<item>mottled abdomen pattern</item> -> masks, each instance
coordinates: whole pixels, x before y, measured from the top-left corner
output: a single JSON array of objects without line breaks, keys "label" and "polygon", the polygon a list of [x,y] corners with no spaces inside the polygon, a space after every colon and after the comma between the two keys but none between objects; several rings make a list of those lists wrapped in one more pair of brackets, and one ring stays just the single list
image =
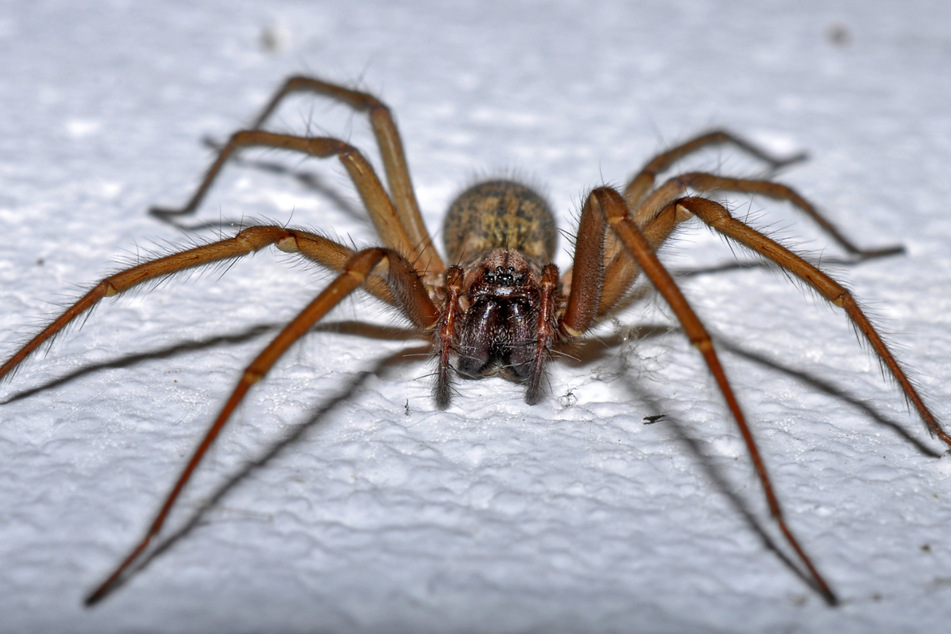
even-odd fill
[{"label": "mottled abdomen pattern", "polygon": [[557,231],[552,213],[546,201],[533,190],[517,182],[506,180],[494,180],[477,184],[462,192],[449,207],[444,226],[444,238],[449,261],[455,263],[462,263],[487,251],[499,248],[517,250],[540,263],[550,263],[554,257],[557,241]]}]

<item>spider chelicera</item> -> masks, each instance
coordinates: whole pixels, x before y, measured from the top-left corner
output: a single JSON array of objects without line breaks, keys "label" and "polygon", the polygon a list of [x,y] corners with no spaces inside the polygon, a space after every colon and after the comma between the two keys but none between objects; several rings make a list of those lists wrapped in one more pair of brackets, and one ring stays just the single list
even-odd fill
[{"label": "spider chelicera", "polygon": [[[525,185],[509,180],[484,181],[465,190],[451,205],[443,225],[448,266],[435,248],[421,217],[396,124],[387,106],[370,94],[308,77],[289,78],[249,129],[235,133],[223,147],[194,196],[182,210],[152,209],[165,219],[194,212],[223,166],[237,149],[255,146],[284,149],[322,158],[337,157],[351,177],[380,238],[381,246],[355,250],[312,232],[273,225],[251,226],[228,238],[141,263],[103,279],[0,366],[0,380],[61,330],[104,298],[181,271],[237,258],[273,245],[338,273],[331,283],[279,333],[249,365],[172,488],[142,540],[86,601],[94,604],[119,584],[156,536],[184,486],[249,389],[264,376],[285,351],[355,289],[362,288],[400,312],[415,328],[431,337],[437,365],[435,401],[442,408],[451,400],[453,372],[470,379],[496,374],[524,384],[529,405],[540,399],[542,380],[551,352],[585,333],[628,302],[635,281],[643,273],[669,305],[693,345],[698,349],[724,398],[748,449],[773,517],[825,600],[836,603],[834,594],[786,524],[760,454],[707,331],[655,252],[680,224],[695,217],[729,239],[751,249],[812,287],[826,300],[843,309],[930,430],[950,447],[951,441],[850,293],[820,269],[736,218],[719,202],[688,193],[741,192],[787,201],[811,218],[856,259],[884,255],[901,249],[859,250],[795,190],[773,181],[736,178],[701,172],[686,172],[657,184],[657,177],[682,158],[708,146],[729,144],[776,169],[802,157],[778,159],[724,130],[705,133],[653,157],[621,191],[608,187],[596,187],[585,199],[578,226],[572,267],[562,274],[553,263],[557,233],[553,215],[544,199]],[[264,131],[262,125],[287,94],[313,92],[367,113],[383,160],[388,190],[358,149],[336,138],[295,136]]]}]

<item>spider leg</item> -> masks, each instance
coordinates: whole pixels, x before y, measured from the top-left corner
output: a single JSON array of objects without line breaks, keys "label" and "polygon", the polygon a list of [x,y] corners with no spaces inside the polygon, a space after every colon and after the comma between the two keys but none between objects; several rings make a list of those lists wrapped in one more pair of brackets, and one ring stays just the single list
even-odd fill
[{"label": "spider leg", "polygon": [[173,215],[192,212],[200,203],[217,175],[234,152],[244,147],[265,147],[291,150],[321,158],[336,156],[346,169],[356,187],[373,223],[385,246],[407,255],[413,254],[420,272],[442,272],[443,263],[430,241],[414,241],[407,232],[406,225],[370,164],[356,148],[342,141],[327,137],[301,137],[255,130],[244,130],[232,135],[208,171],[200,186],[186,206],[179,210],[152,209],[156,215]]},{"label": "spider leg", "polygon": [[395,297],[401,298],[400,305],[415,326],[423,330],[430,330],[435,326],[440,312],[430,299],[415,270],[406,260],[393,250],[382,248],[370,248],[358,252],[350,258],[340,274],[272,340],[245,369],[232,393],[194,452],[147,531],[145,536],[102,584],[87,597],[86,604],[91,605],[102,599],[121,578],[130,565],[136,561],[159,531],[179,495],[211,445],[252,386],[261,379],[287,350],[334,307],[356,289],[365,284],[374,268],[385,259],[389,267],[388,281]]},{"label": "spider leg", "polygon": [[645,198],[635,220],[640,224],[647,218],[660,211],[671,201],[682,196],[689,188],[700,192],[729,191],[761,195],[775,200],[788,201],[810,218],[847,252],[859,260],[886,256],[903,252],[903,246],[897,245],[868,250],[860,248],[847,238],[807,200],[792,188],[782,184],[765,180],[733,178],[701,172],[690,172],[672,178],[652,192]]},{"label": "spider leg", "polygon": [[[656,256],[649,240],[632,217],[622,196],[611,188],[603,187],[594,190],[589,196],[582,212],[581,225],[589,224],[603,228],[605,221],[629,251],[639,267],[663,296],[677,317],[693,345],[700,351],[728,406],[744,440],[762,486],[770,511],[787,541],[808,571],[819,590],[830,604],[836,604],[837,598],[787,526],[760,453],[747,422],[718,358],[710,336],[669,273]],[[584,292],[574,288],[597,285],[603,272],[593,266],[576,265],[564,321],[575,319],[574,314],[582,317],[573,323],[566,323],[568,333],[572,335],[577,328],[593,322],[598,303],[597,298],[591,298],[593,306],[572,311],[573,297],[581,297]],[[597,250],[602,247],[579,241],[576,257],[584,261],[589,259],[600,265]],[[664,208],[658,216],[668,213],[675,218],[677,210],[675,203],[670,203],[671,212]],[[603,220],[592,219],[592,216],[603,216]]]},{"label": "spider leg", "polygon": [[[307,137],[271,133],[267,136],[257,137],[257,141],[243,143],[235,137],[244,133],[257,132],[287,95],[302,91],[313,92],[347,104],[358,111],[368,111],[371,125],[379,146],[392,199],[391,206],[412,248],[400,252],[416,254],[421,261],[422,269],[439,273],[446,267],[435,249],[421,216],[414,192],[400,135],[390,109],[373,95],[309,77],[294,76],[288,78],[255,120],[250,130],[236,133],[220,151],[218,155],[191,199],[181,209],[153,208],[150,212],[161,217],[190,214],[195,211],[225,163],[235,150],[251,145],[292,150],[323,157],[329,155],[315,153],[306,147]],[[341,158],[360,190],[362,184],[341,155]],[[360,157],[371,173],[372,168]],[[397,248],[393,243],[386,246]]]},{"label": "spider leg", "polygon": [[[630,289],[641,270],[633,256],[613,232],[606,232],[604,215],[594,208],[597,200],[589,196],[582,210],[576,244],[573,266],[562,278],[563,285],[570,289],[563,324],[570,336],[579,336],[613,309]],[[659,247],[668,237],[678,224],[690,218],[689,214],[670,207],[656,214],[638,227],[653,250]],[[603,266],[598,263],[604,260],[610,245],[609,239],[613,239],[622,246],[624,252]],[[573,284],[572,279],[586,280],[586,283]]]},{"label": "spider leg", "polygon": [[773,171],[807,158],[804,152],[785,158],[775,157],[757,146],[725,130],[712,130],[669,149],[654,157],[633,177],[624,190],[624,197],[631,209],[637,209],[645,197],[654,185],[657,175],[669,169],[679,160],[704,148],[716,145],[731,144],[750,155],[768,164]]},{"label": "spider leg", "polygon": [[559,323],[556,317],[556,296],[559,285],[559,274],[557,266],[553,264],[549,264],[543,267],[539,302],[538,307],[538,324],[536,332],[534,360],[526,391],[526,402],[530,405],[537,404],[541,395],[541,381],[550,349],[559,333]]},{"label": "spider leg", "polygon": [[942,428],[878,333],[849,291],[815,266],[771,239],[731,216],[724,206],[714,201],[697,197],[689,197],[674,201],[676,206],[696,216],[715,230],[753,250],[800,278],[823,296],[828,301],[844,310],[856,329],[865,337],[880,360],[902,389],[906,398],[915,408],[932,435],[938,437],[951,447],[951,437]]},{"label": "spider leg", "polygon": [[[33,352],[104,298],[119,294],[143,283],[189,269],[250,254],[272,244],[285,251],[298,252],[305,257],[339,272],[353,255],[353,251],[326,238],[308,232],[275,226],[256,226],[245,229],[232,238],[196,247],[139,264],[102,280],[9,358],[0,368],[0,381]],[[397,304],[396,300],[390,290],[381,278],[374,276],[367,281],[367,290],[388,303]]]},{"label": "spider leg", "polygon": [[[637,210],[635,221],[642,229],[650,225],[655,217],[673,200],[683,195],[689,187],[704,192],[716,190],[757,194],[790,202],[806,214],[838,244],[857,260],[879,257],[900,253],[903,249],[900,245],[870,250],[861,249],[851,241],[811,203],[790,187],[767,180],[730,178],[697,172],[683,174],[669,180],[656,189],[652,190],[659,174],[671,168],[679,160],[708,146],[731,144],[767,164],[774,170],[804,159],[805,153],[779,159],[728,131],[715,130],[696,137],[670,149],[653,158],[633,177],[624,190],[624,196],[630,209]],[[637,277],[639,270],[622,244],[609,232],[603,265],[609,270],[605,276],[620,292],[616,295],[606,287],[599,314],[604,315],[612,308]],[[655,247],[660,243],[652,242]]]},{"label": "spider leg", "polygon": [[414,244],[431,245],[432,241],[422,219],[414,191],[400,135],[393,116],[388,106],[373,95],[307,76],[292,76],[286,80],[252,124],[252,129],[260,129],[285,97],[295,92],[311,92],[343,102],[359,112],[368,111],[371,125],[380,150],[390,192],[398,212]]},{"label": "spider leg", "polygon": [[[726,130],[713,130],[688,140],[659,154],[647,162],[642,168],[629,182],[624,191],[624,196],[630,209],[638,209],[655,184],[658,175],[668,170],[678,161],[688,156],[711,146],[731,145],[768,165],[774,171],[791,164],[805,159],[806,155],[802,153],[783,158],[776,157],[755,145]],[[625,290],[631,285],[639,272],[626,249],[610,231],[606,236],[606,245],[604,259],[605,267],[610,269],[607,280],[617,281],[617,286]],[[618,298],[607,292],[599,313],[603,314],[609,311]],[[647,222],[637,222],[641,228],[645,227]]]}]

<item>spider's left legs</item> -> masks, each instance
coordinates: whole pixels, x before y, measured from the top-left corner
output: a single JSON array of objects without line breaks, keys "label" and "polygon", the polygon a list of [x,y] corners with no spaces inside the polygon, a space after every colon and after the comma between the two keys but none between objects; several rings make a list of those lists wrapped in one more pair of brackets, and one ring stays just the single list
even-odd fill
[{"label": "spider's left legs", "polygon": [[725,130],[714,130],[695,137],[665,151],[651,159],[631,180],[624,190],[624,197],[631,209],[636,209],[654,185],[657,176],[671,167],[674,163],[687,156],[707,147],[718,145],[731,144],[752,156],[766,163],[774,170],[805,159],[805,154],[801,153],[785,158],[777,158],[755,145]]},{"label": "spider's left legs", "polygon": [[[668,170],[679,160],[712,146],[731,145],[751,156],[766,163],[773,171],[804,159],[804,153],[782,158],[774,156],[763,149],[726,130],[711,130],[668,149],[648,161],[637,174],[633,176],[624,190],[624,197],[630,209],[638,209],[655,184],[658,175]],[[606,235],[606,247],[604,253],[604,265],[609,271],[605,276],[606,283],[614,285],[623,292],[613,293],[611,288],[606,288],[599,314],[608,313],[638,275],[639,271],[625,248],[613,234]],[[654,219],[638,217],[637,222],[642,229]],[[659,212],[662,207],[656,207],[655,212]]]},{"label": "spider's left legs", "polygon": [[847,252],[859,259],[875,258],[900,253],[904,248],[900,245],[896,245],[874,249],[862,249],[850,240],[811,203],[791,187],[773,181],[727,177],[703,172],[688,172],[672,178],[646,196],[634,219],[642,226],[651,217],[665,207],[671,201],[682,196],[689,189],[701,192],[728,191],[759,195],[776,200],[787,201],[809,217]]},{"label": "spider's left legs", "polygon": [[[276,226],[251,226],[239,232],[236,236],[146,261],[107,277],[99,282],[31,339],[0,366],[0,381],[7,377],[28,357],[105,298],[121,294],[142,284],[188,270],[215,263],[239,258],[273,245],[286,252],[293,252],[333,270],[340,271],[353,255],[353,250],[321,236],[308,232]],[[366,287],[368,291],[388,303],[397,304],[397,300],[381,277],[374,275],[367,282]]]},{"label": "spider's left legs", "polygon": [[843,309],[858,331],[864,335],[883,364],[902,389],[906,398],[914,407],[930,431],[951,447],[951,437],[944,431],[878,333],[849,291],[815,266],[766,236],[731,216],[724,206],[714,201],[697,197],[677,199],[673,204],[696,216],[715,230],[759,253],[801,279],[819,292],[826,300]]},{"label": "spider's left legs", "polygon": [[[669,273],[656,256],[650,240],[633,220],[622,196],[611,188],[602,187],[594,190],[589,196],[582,211],[574,267],[566,310],[561,325],[567,335],[574,335],[587,329],[595,320],[600,302],[599,293],[604,273],[601,263],[603,243],[599,235],[603,235],[605,224],[609,226],[672,309],[692,343],[701,353],[725,400],[742,435],[761,483],[771,512],[787,541],[809,572],[817,587],[830,604],[837,603],[836,597],[787,526],[754,438],[715,351],[711,337]],[[581,236],[590,231],[596,239],[589,237],[583,241]],[[676,224],[677,218],[675,213],[671,215],[671,223]]]},{"label": "spider's left legs", "polygon": [[102,584],[91,593],[86,600],[87,606],[98,602],[119,582],[128,568],[137,560],[160,530],[175,502],[201,460],[252,386],[263,378],[280,357],[334,307],[355,290],[369,281],[375,268],[385,260],[388,265],[387,282],[406,316],[421,330],[433,330],[440,315],[411,264],[393,250],[382,248],[370,248],[358,252],[348,261],[338,276],[273,339],[245,369],[232,393],[189,460],[143,538]]}]

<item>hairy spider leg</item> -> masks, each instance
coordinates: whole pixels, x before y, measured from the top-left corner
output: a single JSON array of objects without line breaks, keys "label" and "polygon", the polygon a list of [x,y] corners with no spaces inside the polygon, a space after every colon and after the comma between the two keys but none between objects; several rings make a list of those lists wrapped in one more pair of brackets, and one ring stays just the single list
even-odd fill
[{"label": "hairy spider leg", "polygon": [[[304,257],[339,272],[353,255],[354,251],[329,239],[309,232],[270,225],[261,225],[244,229],[234,237],[200,246],[145,262],[103,279],[10,357],[0,368],[0,380],[11,373],[15,368],[42,345],[63,330],[66,326],[106,297],[117,295],[145,282],[193,268],[250,254],[272,244],[285,251],[299,252]],[[372,276],[366,285],[367,290],[379,298],[393,305],[397,303],[389,288],[378,276]]]},{"label": "hairy spider leg", "polygon": [[[439,274],[445,269],[445,265],[435,249],[430,235],[423,222],[413,188],[401,138],[391,111],[382,101],[370,94],[308,77],[294,76],[286,80],[255,120],[250,130],[236,132],[219,151],[218,155],[190,200],[181,208],[152,208],[152,213],[161,217],[191,214],[196,210],[229,157],[238,149],[251,146],[266,147],[296,151],[323,157],[327,155],[311,151],[317,144],[309,144],[314,138],[274,133],[256,134],[287,95],[299,92],[312,92],[345,103],[357,111],[368,111],[371,124],[380,151],[396,217],[406,236],[404,244],[386,243],[407,256],[412,255],[418,270]],[[341,158],[360,190],[361,185],[342,155]]]},{"label": "hairy spider leg", "polygon": [[[669,273],[657,257],[649,240],[634,221],[621,194],[611,188],[601,187],[591,192],[581,219],[582,225],[593,215],[603,216],[607,223],[631,253],[640,268],[672,309],[692,344],[700,351],[709,370],[716,382],[741,433],[763,488],[772,515],[786,539],[808,571],[818,589],[830,604],[837,604],[837,598],[791,531],[786,523],[761,456],[749,426],[718,358],[711,337]],[[591,284],[592,280],[575,277],[572,284]],[[589,220],[600,223],[604,221]]]},{"label": "hairy spider leg", "polygon": [[[872,249],[862,249],[850,240],[809,201],[792,188],[779,183],[758,179],[727,178],[699,172],[682,174],[672,179],[677,185],[664,184],[671,189],[660,193],[654,187],[659,174],[671,168],[677,161],[710,146],[729,144],[766,163],[773,171],[803,160],[807,157],[802,153],[785,158],[775,157],[762,149],[728,131],[715,130],[697,136],[668,150],[653,158],[630,180],[624,191],[624,197],[630,209],[636,210],[635,221],[643,230],[672,198],[682,195],[684,188],[676,191],[678,186],[690,187],[700,191],[729,191],[762,195],[772,199],[788,201],[809,217],[828,235],[855,259],[861,260],[898,254],[903,251],[903,246],[895,245]],[[604,262],[608,271],[605,276],[609,284],[605,287],[598,313],[602,317],[614,308],[640,272],[627,252],[609,233]],[[656,202],[646,200],[656,197]],[[655,249],[658,243],[652,242]]]},{"label": "hairy spider leg", "polygon": [[[810,206],[792,189],[778,184],[762,181],[722,177],[704,173],[688,173],[670,179],[647,196],[633,218],[638,224],[660,212],[678,199],[691,201],[690,205],[699,210],[697,216],[715,230],[755,251],[803,280],[829,301],[843,309],[858,331],[862,333],[883,365],[899,385],[908,401],[915,409],[931,433],[950,446],[951,438],[942,428],[879,334],[847,290],[809,262],[730,215],[724,206],[714,201],[703,203],[706,199],[697,197],[679,198],[689,189],[704,191],[716,189],[757,193],[770,197],[793,201],[796,206],[809,212]],[[901,246],[868,251],[859,250],[858,254],[864,257],[876,257],[896,252]],[[692,207],[682,204],[675,207],[682,212],[692,212]]]},{"label": "hairy spider leg", "polygon": [[951,447],[951,439],[931,412],[899,363],[891,353],[883,340],[848,290],[819,269],[791,251],[754,229],[732,217],[723,205],[705,198],[689,197],[680,199],[672,203],[694,215],[718,232],[755,251],[804,281],[830,303],[844,310],[856,329],[864,336],[923,421],[931,434]]},{"label": "hairy spider leg", "polygon": [[143,538],[109,576],[86,598],[86,604],[91,605],[99,601],[120,582],[126,570],[137,560],[160,530],[172,507],[203,457],[251,387],[261,380],[288,348],[305,334],[334,307],[356,289],[366,284],[373,269],[385,259],[389,267],[388,284],[407,317],[421,330],[431,330],[438,322],[439,310],[431,301],[425,288],[411,264],[392,249],[370,248],[358,252],[351,257],[337,277],[291,321],[281,331],[244,370],[237,385],[192,455]]}]

